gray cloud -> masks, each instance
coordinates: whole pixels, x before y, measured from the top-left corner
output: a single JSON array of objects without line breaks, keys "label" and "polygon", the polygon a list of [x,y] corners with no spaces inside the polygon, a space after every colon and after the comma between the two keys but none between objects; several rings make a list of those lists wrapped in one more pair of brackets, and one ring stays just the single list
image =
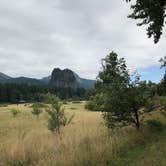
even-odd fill
[{"label": "gray cloud", "polygon": [[156,64],[159,58],[165,55],[165,45],[166,39],[163,34],[161,41],[156,45],[154,45],[152,39],[147,39],[146,33],[144,28],[140,28],[135,25],[135,21],[128,19],[127,16],[130,12],[130,6],[121,0],[120,1],[102,0],[18,0],[0,0],[0,71],[8,74],[12,76],[19,76],[21,75],[40,78],[49,74],[54,67],[69,68],[75,71],[81,76],[89,78],[95,78],[100,68],[100,60],[106,56],[110,51],[114,50],[122,57],[126,57],[129,68],[134,69],[142,69]]}]

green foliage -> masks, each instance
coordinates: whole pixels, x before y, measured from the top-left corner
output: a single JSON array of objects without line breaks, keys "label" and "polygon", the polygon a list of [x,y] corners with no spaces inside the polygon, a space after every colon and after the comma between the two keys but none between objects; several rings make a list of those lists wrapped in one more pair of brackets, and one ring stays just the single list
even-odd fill
[{"label": "green foliage", "polygon": [[63,100],[62,103],[67,105],[69,103],[65,100]]},{"label": "green foliage", "polygon": [[39,103],[35,103],[32,105],[33,111],[32,109],[32,114],[33,114],[38,117],[39,117],[39,116],[42,112],[43,104]]},{"label": "green foliage", "polygon": [[33,107],[31,108],[38,106],[36,107],[45,108],[48,106],[46,104],[38,102],[34,103],[33,103],[31,107]]},{"label": "green foliage", "polygon": [[18,109],[14,108],[13,108],[10,110],[13,116],[14,117],[15,117],[20,113],[22,112]]},{"label": "green foliage", "polygon": [[45,102],[45,98],[47,97],[47,93],[49,92],[53,94],[55,94],[62,99],[67,99],[71,98],[72,100],[74,99],[78,99],[78,100],[86,98],[85,97],[85,89],[81,88],[74,90],[70,88],[57,88],[50,85],[40,84],[25,84],[19,83],[21,84],[9,83],[0,84],[0,103],[20,103],[21,101],[28,102]]},{"label": "green foliage", "polygon": [[105,111],[103,109],[103,105],[104,99],[102,94],[96,94],[96,95],[91,97],[89,101],[86,103],[85,108],[92,111]]},{"label": "green foliage", "polygon": [[147,112],[149,112],[153,110],[166,111],[166,97],[165,96],[161,96],[155,95],[152,99],[147,101],[147,104],[145,110]]},{"label": "green foliage", "polygon": [[160,121],[156,120],[149,120],[147,121],[146,121],[149,127],[154,130],[159,131],[163,131],[164,130],[164,126],[163,125]]},{"label": "green foliage", "polygon": [[53,95],[48,95],[48,100],[51,105],[46,109],[46,113],[47,112],[49,116],[48,123],[48,129],[59,134],[61,133],[61,129],[67,125],[71,122],[74,116],[69,117],[68,119],[66,115],[65,116],[64,108],[58,97],[56,97]]},{"label": "green foliage", "polygon": [[[163,28],[165,24],[165,20],[166,16],[165,11],[166,13],[166,1],[164,0],[136,0],[136,3],[130,7],[133,9],[133,13],[128,16],[129,18],[141,20],[143,21],[137,24],[138,26],[147,25],[148,25],[147,32],[148,37],[154,37],[154,41],[156,44],[159,40],[162,34]],[[132,0],[126,0],[127,2]]]},{"label": "green foliage", "polygon": [[[135,80],[131,82],[130,76],[124,58],[119,59],[117,53],[111,52],[102,62],[102,70],[99,74],[97,82],[95,86],[96,90],[96,94],[88,104],[87,108],[94,110],[102,111],[106,126],[110,128],[120,127],[135,124],[138,130],[140,127],[140,116],[142,113],[141,108],[145,108],[147,106],[147,102],[151,101],[153,102],[152,98],[155,94],[156,88],[155,84],[152,83],[142,82],[139,80],[139,76],[136,76]],[[145,112],[146,108],[142,111]],[[148,111],[153,111],[152,109]]]}]

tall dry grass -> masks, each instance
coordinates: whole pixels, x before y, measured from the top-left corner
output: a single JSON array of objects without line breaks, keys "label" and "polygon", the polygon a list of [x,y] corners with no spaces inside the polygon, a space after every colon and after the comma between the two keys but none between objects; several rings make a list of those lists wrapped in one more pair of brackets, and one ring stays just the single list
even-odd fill
[{"label": "tall dry grass", "polygon": [[[104,127],[102,119],[101,114],[97,112],[89,112],[84,109],[84,103],[71,103],[66,106],[66,114],[75,114],[73,121],[70,125],[64,128],[63,132],[62,137],[52,133],[46,128],[47,122],[47,113],[42,113],[38,120],[31,114],[31,108],[27,106],[21,105],[17,106],[15,105],[11,105],[5,108],[0,108],[0,165],[21,166],[31,165],[40,166],[89,166],[87,165],[96,166],[107,165],[111,159],[115,157],[118,153],[123,151],[123,147],[126,145],[129,147],[131,147],[138,142],[144,142],[144,138],[140,133],[136,131],[132,128],[126,128],[120,131],[110,132]],[[15,107],[21,109],[21,113],[17,118],[13,118],[9,110],[9,109]],[[70,109],[74,107],[76,109]]]}]

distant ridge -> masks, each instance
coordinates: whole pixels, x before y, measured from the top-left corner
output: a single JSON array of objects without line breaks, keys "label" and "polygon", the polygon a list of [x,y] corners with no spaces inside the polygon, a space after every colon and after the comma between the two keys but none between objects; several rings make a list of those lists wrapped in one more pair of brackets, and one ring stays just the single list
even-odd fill
[{"label": "distant ridge", "polygon": [[8,76],[1,72],[0,73],[0,81],[4,81],[10,79],[12,78]]},{"label": "distant ridge", "polygon": [[55,68],[50,76],[44,77],[42,79],[38,79],[25,77],[16,77],[18,78],[11,77],[5,74],[0,72],[0,83],[8,83],[25,84],[48,84],[56,86],[58,88],[65,88],[69,87],[73,89],[80,88],[78,87],[88,89],[93,87],[95,83],[95,80],[86,79],[79,77],[79,75],[72,71],[73,70],[67,69],[62,70],[58,68]]}]

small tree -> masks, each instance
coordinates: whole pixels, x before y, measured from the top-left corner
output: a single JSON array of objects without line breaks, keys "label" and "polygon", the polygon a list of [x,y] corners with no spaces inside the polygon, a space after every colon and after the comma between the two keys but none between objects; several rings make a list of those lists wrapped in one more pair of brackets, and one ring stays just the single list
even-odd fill
[{"label": "small tree", "polygon": [[61,129],[65,126],[67,125],[72,121],[73,117],[72,115],[70,118],[67,118],[64,111],[64,107],[63,107],[61,102],[60,102],[59,98],[56,97],[52,95],[49,95],[48,100],[50,104],[50,107],[49,105],[47,109],[46,107],[46,112],[47,112],[49,116],[48,123],[48,129],[59,134],[61,134]]},{"label": "small tree", "polygon": [[40,117],[38,116],[42,113],[42,109],[40,104],[38,103],[34,103],[32,107],[33,108],[32,113],[33,114],[38,118]]},{"label": "small tree", "polygon": [[[103,116],[106,124],[108,128],[111,128],[124,126],[134,124],[138,130],[140,127],[140,114],[142,114],[140,110],[141,108],[145,108],[146,107],[147,103],[147,101],[151,99],[153,95],[151,93],[150,89],[147,85],[146,82],[141,82],[139,81],[139,77],[136,77],[135,81],[131,81],[129,73],[124,59],[122,58],[118,59],[118,55],[116,53],[112,52],[102,61],[102,67],[103,69],[99,74],[96,86],[94,86],[98,89],[96,90],[98,95],[102,97],[103,103],[101,107],[100,107],[103,112]],[[101,98],[97,98],[95,99],[99,99]]]}]

